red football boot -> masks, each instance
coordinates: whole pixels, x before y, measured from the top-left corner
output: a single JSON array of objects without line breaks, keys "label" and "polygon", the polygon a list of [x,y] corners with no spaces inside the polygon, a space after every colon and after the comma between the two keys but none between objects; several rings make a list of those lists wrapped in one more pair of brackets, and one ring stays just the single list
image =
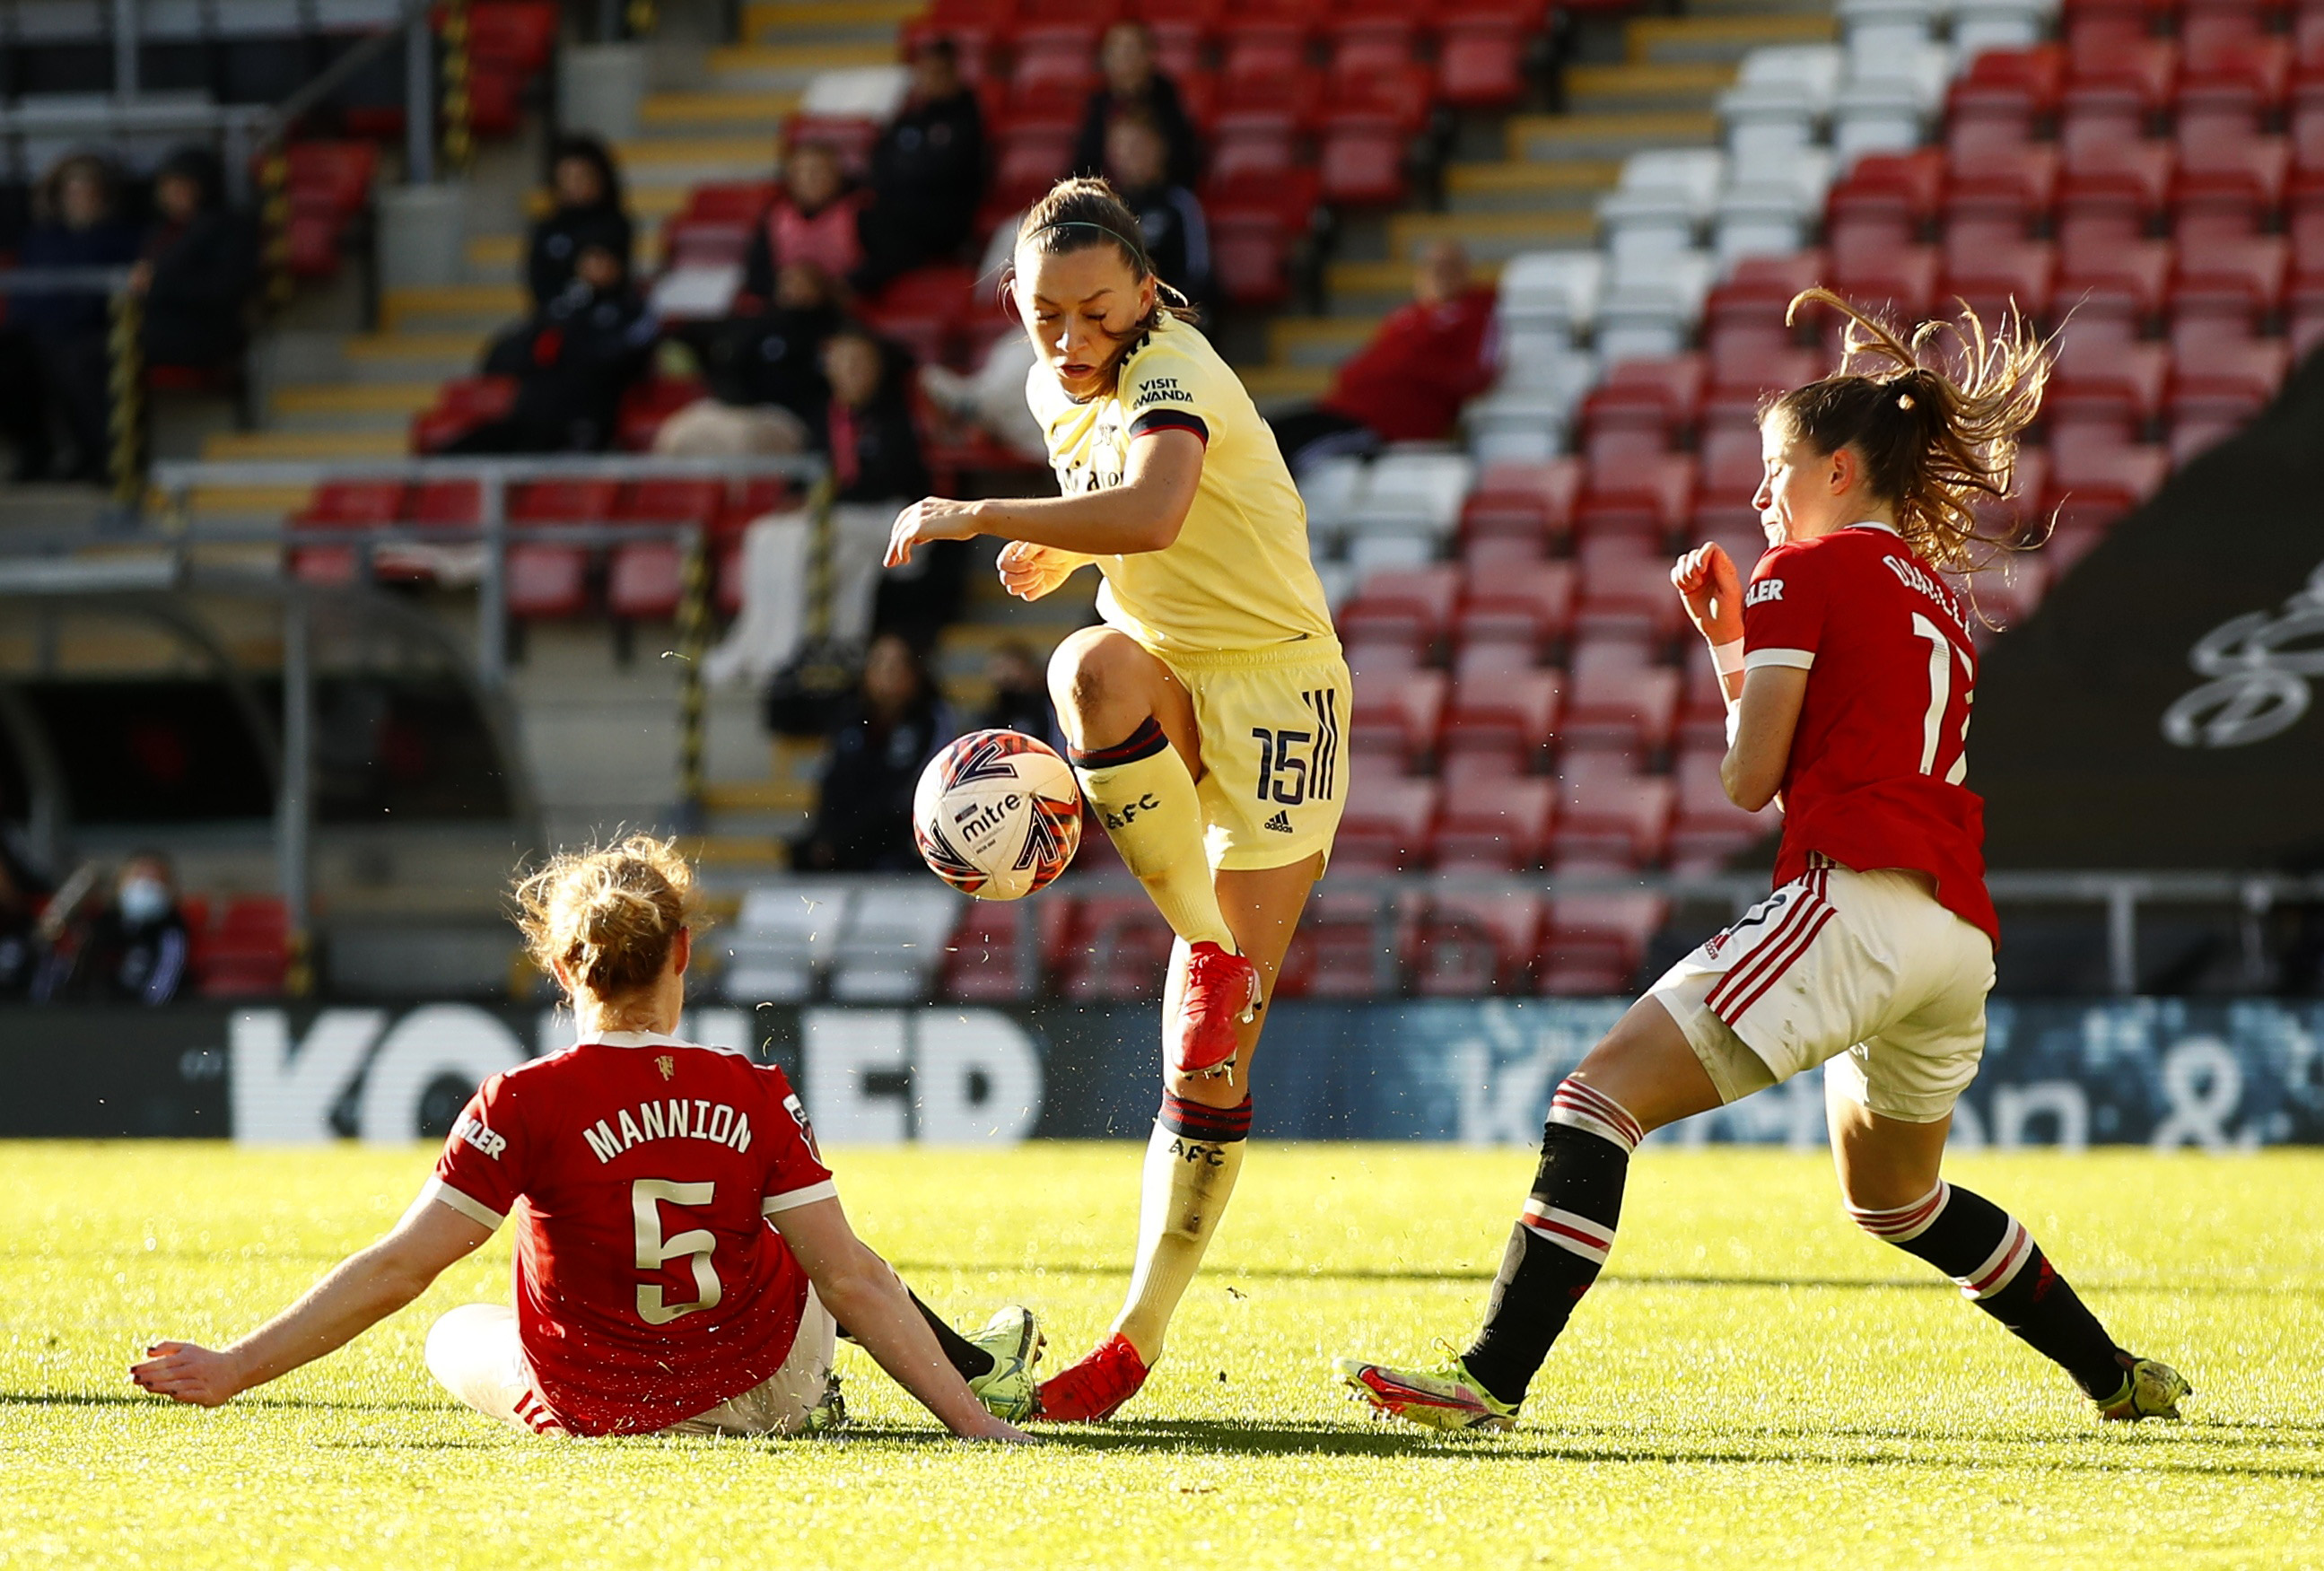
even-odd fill
[{"label": "red football boot", "polygon": [[1071,1365],[1039,1384],[1034,1419],[1063,1422],[1100,1420],[1109,1418],[1141,1388],[1150,1371],[1125,1336],[1117,1332]]},{"label": "red football boot", "polygon": [[1226,1069],[1238,1052],[1237,1026],[1252,1019],[1261,999],[1259,977],[1250,960],[1229,952],[1212,942],[1193,943],[1172,1047],[1176,1066],[1182,1073],[1206,1075]]}]

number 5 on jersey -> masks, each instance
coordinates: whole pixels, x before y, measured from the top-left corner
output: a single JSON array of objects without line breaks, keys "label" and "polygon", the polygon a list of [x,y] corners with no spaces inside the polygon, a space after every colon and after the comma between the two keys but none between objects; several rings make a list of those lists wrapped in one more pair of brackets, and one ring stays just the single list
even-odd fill
[{"label": "number 5 on jersey", "polygon": [[632,1199],[635,1227],[635,1264],[640,1271],[659,1272],[671,1260],[689,1256],[697,1295],[696,1301],[665,1305],[663,1284],[656,1280],[637,1284],[636,1307],[639,1317],[649,1326],[663,1326],[685,1315],[713,1308],[722,1300],[723,1288],[711,1261],[716,1238],[709,1229],[695,1228],[665,1238],[659,1208],[663,1201],[675,1206],[705,1207],[713,1203],[715,1184],[641,1178],[633,1182]]}]

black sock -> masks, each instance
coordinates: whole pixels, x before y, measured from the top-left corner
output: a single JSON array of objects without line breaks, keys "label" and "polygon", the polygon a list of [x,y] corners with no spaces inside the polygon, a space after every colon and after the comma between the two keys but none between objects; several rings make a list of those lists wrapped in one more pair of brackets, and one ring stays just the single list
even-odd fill
[{"label": "black sock", "polygon": [[1884,1213],[1850,1209],[1858,1225],[1933,1265],[1958,1283],[1966,1297],[2019,1338],[2061,1365],[2092,1399],[2103,1401],[2119,1392],[2126,1378],[2115,1342],[2062,1276],[2057,1272],[2023,1226],[1996,1205],[1973,1192],[1942,1183],[1931,1195],[1912,1206]]},{"label": "black sock", "polygon": [[[934,1334],[947,1360],[964,1380],[975,1380],[990,1373],[996,1365],[993,1356],[961,1336],[927,1306],[908,1289],[908,1295]],[[856,1340],[844,1327],[838,1327],[835,1333],[841,1339]]]},{"label": "black sock", "polygon": [[1635,1120],[1613,1100],[1580,1081],[1561,1084],[1553,1100],[1532,1194],[1512,1232],[1489,1296],[1483,1328],[1462,1357],[1468,1371],[1499,1401],[1518,1403],[1578,1301],[1600,1275],[1618,1223],[1628,1159],[1642,1134]]}]

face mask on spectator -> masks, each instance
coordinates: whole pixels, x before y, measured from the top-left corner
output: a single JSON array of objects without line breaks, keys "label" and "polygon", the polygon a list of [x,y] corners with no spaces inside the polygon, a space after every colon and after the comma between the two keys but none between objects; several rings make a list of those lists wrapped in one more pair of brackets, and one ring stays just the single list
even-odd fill
[{"label": "face mask on spectator", "polygon": [[143,925],[162,919],[171,909],[171,900],[168,887],[159,880],[149,877],[139,877],[125,881],[121,885],[118,895],[118,905],[124,919],[132,925]]}]

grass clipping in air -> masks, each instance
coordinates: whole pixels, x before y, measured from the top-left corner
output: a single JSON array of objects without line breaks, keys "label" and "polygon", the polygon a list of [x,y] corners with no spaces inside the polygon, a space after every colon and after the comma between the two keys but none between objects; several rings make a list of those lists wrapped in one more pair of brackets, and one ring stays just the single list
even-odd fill
[{"label": "grass clipping in air", "polygon": [[[136,1394],[123,1371],[156,1336],[219,1343],[287,1302],[334,1261],[389,1226],[428,1172],[431,1153],[340,1148],[246,1153],[212,1145],[9,1145],[0,1488],[0,1565],[669,1567],[1479,1565],[1893,1566],[2289,1565],[2323,1562],[2324,1153],[1987,1155],[1957,1161],[1950,1174],[2019,1214],[2126,1345],[2179,1364],[2198,1386],[2188,1424],[2099,1428],[2070,1383],[1914,1262],[1845,1225],[1821,1154],[1650,1149],[1637,1161],[1613,1261],[1537,1382],[1516,1435],[1442,1438],[1371,1422],[1328,1381],[1333,1354],[1416,1360],[1469,1336],[1532,1165],[1526,1153],[1408,1146],[1259,1146],[1157,1376],[1115,1424],[1057,1430],[1023,1452],[954,1446],[857,1350],[842,1349],[853,1430],[834,1441],[545,1440],[506,1431],[454,1405],[421,1367],[424,1330],[447,1307],[508,1293],[506,1234],[348,1350],[211,1412]],[[1014,1300],[1044,1316],[1054,1368],[1103,1334],[1125,1281],[1139,1147],[1038,1145],[1006,1153],[835,1152],[853,1219],[929,1302],[965,1327]]]}]

